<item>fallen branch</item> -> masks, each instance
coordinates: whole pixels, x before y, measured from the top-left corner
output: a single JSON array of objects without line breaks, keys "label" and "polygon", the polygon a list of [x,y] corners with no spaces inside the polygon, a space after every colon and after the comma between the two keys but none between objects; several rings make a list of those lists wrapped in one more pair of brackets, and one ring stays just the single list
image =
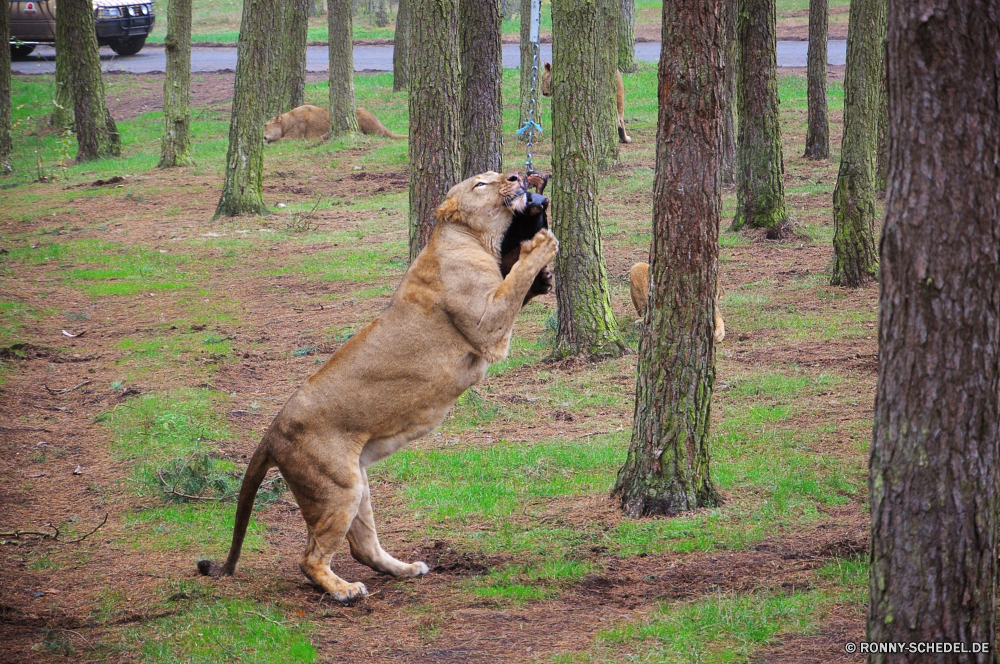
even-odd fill
[{"label": "fallen branch", "polygon": [[80,537],[70,540],[60,540],[61,531],[58,527],[50,524],[45,524],[47,528],[52,528],[54,533],[40,531],[18,530],[6,532],[0,532],[0,537],[10,537],[15,539],[19,539],[24,536],[32,535],[41,537],[43,539],[49,539],[62,544],[76,543],[84,540],[88,537],[96,532],[106,524],[110,513],[106,513],[102,521],[92,530]]},{"label": "fallen branch", "polygon": [[24,426],[0,426],[0,430],[7,431],[41,432],[52,433],[52,431],[48,429],[44,428]]},{"label": "fallen branch", "polygon": [[51,394],[54,395],[65,394],[71,392],[84,386],[92,383],[92,380],[86,380],[74,386],[69,388],[59,389],[54,389],[44,384],[45,389]]}]

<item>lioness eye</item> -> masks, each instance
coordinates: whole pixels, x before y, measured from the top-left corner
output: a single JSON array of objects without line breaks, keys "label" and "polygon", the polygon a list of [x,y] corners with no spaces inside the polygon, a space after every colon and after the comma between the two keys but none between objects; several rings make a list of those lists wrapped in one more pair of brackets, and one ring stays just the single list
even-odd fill
[{"label": "lioness eye", "polygon": [[479,182],[474,185],[474,188],[477,188],[485,185],[489,183],[486,182]]}]

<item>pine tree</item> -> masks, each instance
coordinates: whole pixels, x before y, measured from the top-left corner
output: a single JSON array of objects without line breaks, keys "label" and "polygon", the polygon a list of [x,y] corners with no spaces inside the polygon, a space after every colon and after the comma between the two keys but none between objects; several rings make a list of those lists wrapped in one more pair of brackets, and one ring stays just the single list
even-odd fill
[{"label": "pine tree", "polygon": [[409,0],[399,0],[394,37],[393,62],[393,91],[397,92],[406,88],[408,83],[407,75],[409,44],[409,17],[408,10]]},{"label": "pine tree", "polygon": [[823,160],[829,158],[829,127],[827,105],[827,50],[828,28],[828,0],[809,0],[809,36],[807,60],[807,93],[808,119],[805,152],[805,157],[814,160]]},{"label": "pine tree", "polygon": [[461,133],[462,179],[490,170],[499,172],[501,168],[503,148],[502,50],[501,39],[502,18],[499,0],[459,0],[459,16],[461,67]]},{"label": "pine tree", "polygon": [[644,319],[647,331],[640,340],[634,421],[631,445],[624,467],[619,471],[613,493],[628,516],[672,515],[686,510],[717,505],[720,500],[710,478],[708,452],[711,400],[715,374],[714,305],[717,285],[718,239],[721,209],[721,180],[725,30],[721,0],[672,0],[663,4],[661,57],[659,63],[659,111],[650,274],[649,304]]},{"label": "pine tree", "polygon": [[620,16],[618,26],[618,67],[620,71],[627,73],[636,72],[635,49],[635,0],[620,0]]},{"label": "pine tree", "polygon": [[330,137],[358,132],[354,88],[352,0],[328,0],[329,95],[330,121]]},{"label": "pine tree", "polygon": [[602,146],[597,129],[607,111],[607,87],[602,79],[603,38],[607,33],[599,24],[602,0],[552,0],[553,41],[552,110],[553,123],[552,178],[548,187],[552,192],[552,227],[561,245],[555,261],[558,326],[554,357],[582,354],[599,358],[621,355],[628,350],[619,330],[612,310],[600,228],[598,167]]},{"label": "pine tree", "polygon": [[[5,174],[10,174],[12,170],[9,160],[9,156],[12,151],[12,93],[11,70],[11,54],[9,48],[4,47],[0,49],[0,169]],[[0,45],[9,43],[10,31],[10,11],[0,11]]]},{"label": "pine tree", "polygon": [[170,0],[168,7],[168,29],[164,44],[166,59],[163,100],[164,132],[161,141],[161,156],[159,168],[168,168],[192,164],[190,138],[190,104],[191,38],[192,0]]}]

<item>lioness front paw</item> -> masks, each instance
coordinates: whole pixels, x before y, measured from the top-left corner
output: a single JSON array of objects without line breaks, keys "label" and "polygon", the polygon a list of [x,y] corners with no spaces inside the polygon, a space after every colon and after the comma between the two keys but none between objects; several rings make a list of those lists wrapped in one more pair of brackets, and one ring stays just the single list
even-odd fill
[{"label": "lioness front paw", "polygon": [[552,232],[547,229],[542,229],[536,233],[533,238],[522,243],[521,250],[520,260],[525,260],[530,257],[533,260],[538,260],[543,266],[552,260],[558,251],[558,241]]},{"label": "lioness front paw", "polygon": [[342,587],[335,590],[328,591],[331,596],[338,601],[343,602],[347,602],[359,597],[369,596],[365,585],[359,581],[354,583],[345,583]]},{"label": "lioness front paw", "polygon": [[426,563],[419,561],[407,565],[408,569],[404,574],[404,576],[411,577],[415,577],[428,574],[430,570]]}]

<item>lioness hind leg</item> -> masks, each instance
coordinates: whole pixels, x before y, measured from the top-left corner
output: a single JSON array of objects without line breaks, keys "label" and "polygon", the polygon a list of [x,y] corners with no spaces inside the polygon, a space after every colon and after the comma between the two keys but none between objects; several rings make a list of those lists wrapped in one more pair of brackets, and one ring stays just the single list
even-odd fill
[{"label": "lioness hind leg", "polygon": [[306,549],[300,561],[300,568],[307,577],[340,602],[347,601],[359,596],[366,596],[368,592],[364,584],[359,582],[353,583],[345,581],[332,572],[329,564],[335,550],[342,545],[346,534],[357,513],[359,492],[346,491],[336,486],[336,490],[326,493],[324,504],[313,504],[300,498],[299,503],[308,526],[309,534]]},{"label": "lioness hind leg", "polygon": [[381,547],[376,532],[370,500],[370,495],[366,473],[362,470],[365,486],[358,512],[348,531],[347,536],[352,556],[359,562],[383,573],[398,577],[415,577],[429,572],[428,566],[423,562],[405,563],[394,558]]}]

